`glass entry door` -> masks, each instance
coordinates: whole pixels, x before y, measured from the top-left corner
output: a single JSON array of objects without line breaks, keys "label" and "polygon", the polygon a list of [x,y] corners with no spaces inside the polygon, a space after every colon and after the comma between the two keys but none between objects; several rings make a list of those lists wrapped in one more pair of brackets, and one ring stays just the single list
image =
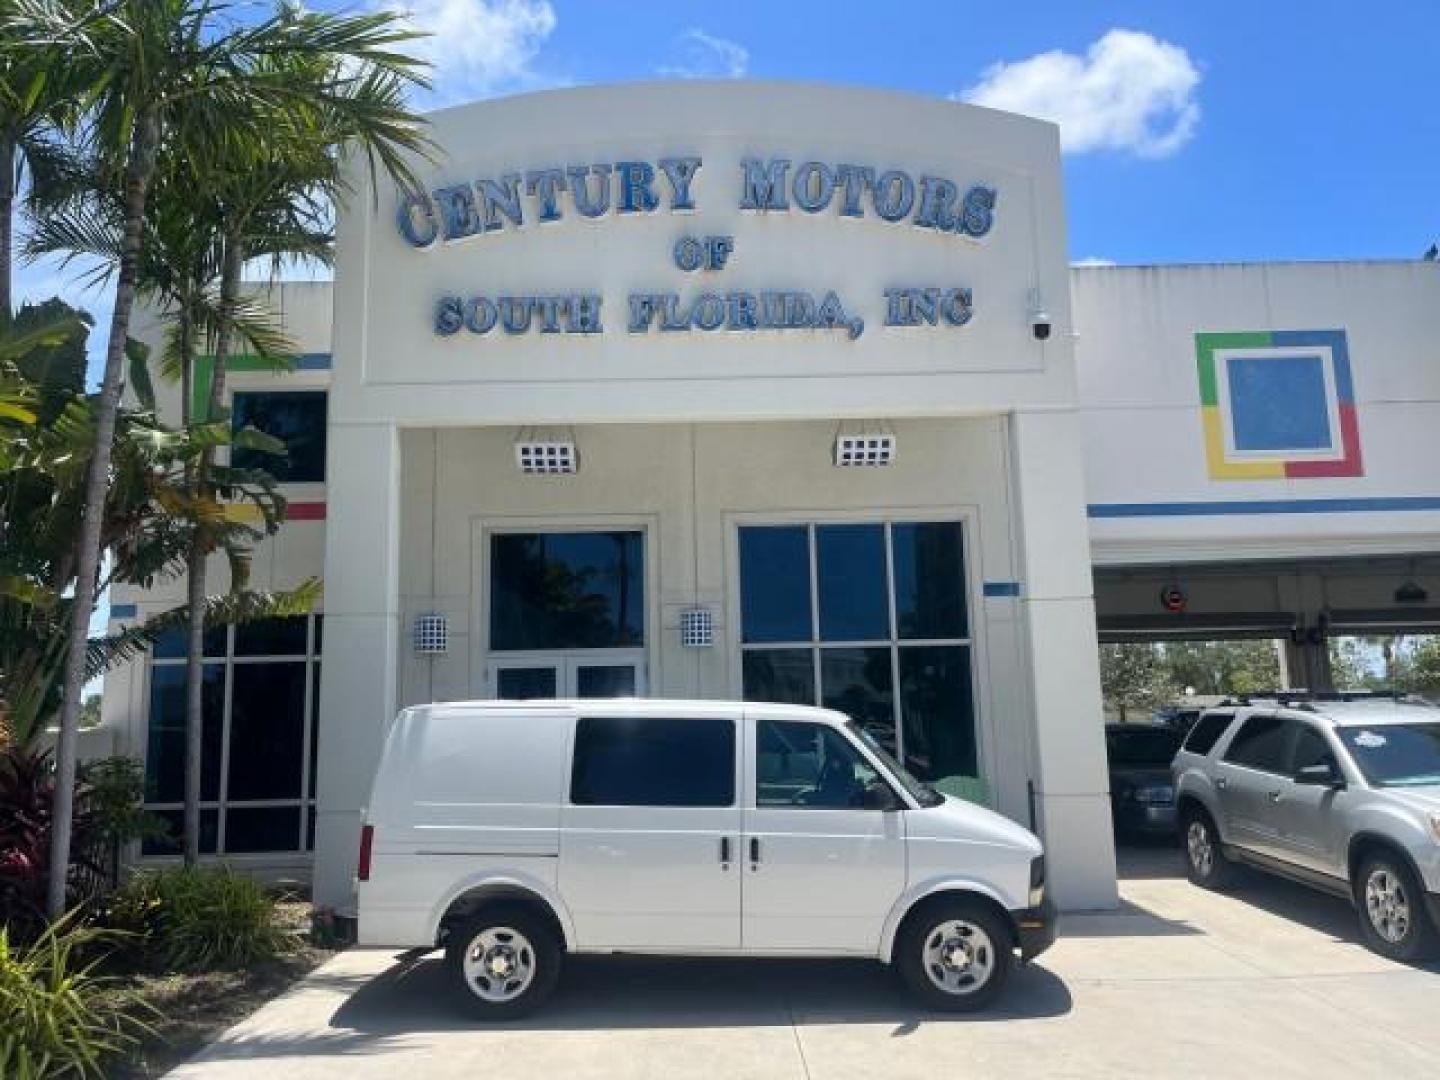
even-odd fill
[{"label": "glass entry door", "polygon": [[497,699],[520,700],[554,698],[606,698],[644,696],[643,659],[639,657],[598,657],[571,656],[497,661],[492,664],[491,694]]}]

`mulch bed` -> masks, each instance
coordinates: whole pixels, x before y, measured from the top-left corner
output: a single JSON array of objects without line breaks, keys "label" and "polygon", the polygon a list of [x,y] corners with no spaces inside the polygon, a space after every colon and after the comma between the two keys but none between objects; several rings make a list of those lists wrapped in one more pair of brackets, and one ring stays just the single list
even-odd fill
[{"label": "mulch bed", "polygon": [[[147,1021],[154,1030],[128,1060],[111,1062],[106,1075],[121,1080],[148,1080],[162,1075],[196,1053],[206,1043],[271,1000],[336,953],[331,949],[313,947],[302,938],[299,947],[282,957],[243,970],[188,973],[121,972],[117,992],[127,989],[141,994],[157,1012]],[[284,903],[280,905],[281,918],[299,933],[308,929],[309,903]]]}]

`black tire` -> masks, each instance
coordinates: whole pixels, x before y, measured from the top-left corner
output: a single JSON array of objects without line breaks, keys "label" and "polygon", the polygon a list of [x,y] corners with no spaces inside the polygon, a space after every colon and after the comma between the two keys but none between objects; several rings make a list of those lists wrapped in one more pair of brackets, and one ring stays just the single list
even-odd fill
[{"label": "black tire", "polygon": [[[985,901],[956,896],[927,904],[906,919],[896,939],[893,964],[911,993],[926,1006],[937,1011],[958,1012],[978,1011],[991,1005],[1002,992],[1015,964],[1013,931],[1008,921]],[[962,952],[968,964],[951,966],[936,956],[952,946]],[[966,982],[966,970],[984,970],[980,982]],[[971,933],[945,934],[968,926]],[[950,984],[951,989],[942,988],[941,982]]]},{"label": "black tire", "polygon": [[[499,904],[481,910],[453,927],[447,939],[445,965],[455,1004],[468,1016],[485,1020],[508,1020],[527,1015],[542,1005],[557,986],[564,949],[549,921],[523,905]],[[508,972],[511,977],[495,978],[494,971]]]},{"label": "black tire", "polygon": [[1179,837],[1188,877],[1193,884],[1211,890],[1223,890],[1233,882],[1235,865],[1225,854],[1218,830],[1208,812],[1200,808],[1190,808],[1182,816]]},{"label": "black tire", "polygon": [[1384,851],[1365,856],[1354,881],[1354,891],[1362,938],[1369,949],[1392,960],[1412,962],[1440,957],[1440,932],[1429,917],[1424,889],[1406,859]]}]

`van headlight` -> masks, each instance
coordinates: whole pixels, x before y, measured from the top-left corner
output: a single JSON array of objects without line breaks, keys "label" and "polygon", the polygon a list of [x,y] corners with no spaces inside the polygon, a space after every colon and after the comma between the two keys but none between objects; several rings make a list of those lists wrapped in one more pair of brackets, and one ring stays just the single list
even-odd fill
[{"label": "van headlight", "polygon": [[1033,858],[1030,867],[1030,877],[1028,897],[1028,906],[1033,909],[1038,907],[1043,903],[1045,891],[1045,859],[1043,854]]}]

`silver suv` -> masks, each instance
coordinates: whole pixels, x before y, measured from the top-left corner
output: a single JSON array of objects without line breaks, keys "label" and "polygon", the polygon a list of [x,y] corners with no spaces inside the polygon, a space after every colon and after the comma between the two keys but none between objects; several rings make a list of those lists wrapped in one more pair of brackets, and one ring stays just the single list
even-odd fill
[{"label": "silver suv", "polygon": [[1375,951],[1393,959],[1414,960],[1440,954],[1440,711],[1422,704],[1382,699],[1347,700],[1277,698],[1208,710],[1190,731],[1173,763],[1179,828],[1191,882],[1207,888],[1223,888],[1236,862],[1258,867],[1350,899],[1358,909],[1363,940]]}]

